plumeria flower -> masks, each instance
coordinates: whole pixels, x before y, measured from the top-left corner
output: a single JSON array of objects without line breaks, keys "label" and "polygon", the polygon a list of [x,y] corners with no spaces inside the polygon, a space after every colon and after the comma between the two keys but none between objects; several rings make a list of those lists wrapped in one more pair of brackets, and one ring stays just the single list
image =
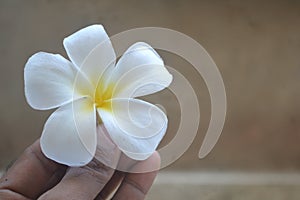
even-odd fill
[{"label": "plumeria flower", "polygon": [[39,52],[30,57],[25,66],[24,74],[25,84],[25,96],[30,106],[39,110],[58,109],[52,113],[45,124],[40,141],[42,152],[49,158],[57,162],[71,166],[83,166],[90,162],[95,154],[97,143],[97,126],[104,126],[112,140],[124,154],[135,160],[143,160],[148,158],[155,150],[166,132],[168,121],[164,112],[154,105],[139,99],[134,98],[158,92],[169,86],[172,80],[172,76],[165,67],[163,61],[154,49],[145,43],[139,42],[132,45],[116,63],[116,56],[110,40],[102,25],[92,25],[78,31],[64,39],[63,44],[70,61],[57,54]]}]

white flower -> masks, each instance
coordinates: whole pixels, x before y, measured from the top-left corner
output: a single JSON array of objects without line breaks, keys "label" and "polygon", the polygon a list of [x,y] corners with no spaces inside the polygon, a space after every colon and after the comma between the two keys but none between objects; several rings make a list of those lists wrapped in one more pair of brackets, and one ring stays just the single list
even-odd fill
[{"label": "white flower", "polygon": [[148,44],[140,42],[133,45],[129,48],[115,65],[116,56],[111,43],[102,25],[92,25],[78,31],[64,39],[64,47],[71,62],[60,55],[41,52],[34,54],[26,63],[24,72],[25,86],[25,95],[28,102],[34,109],[43,110],[58,108],[48,119],[44,126],[40,142],[43,153],[49,158],[57,162],[71,166],[82,166],[90,162],[95,154],[97,142],[96,126],[103,123],[113,141],[125,155],[136,160],[143,160],[147,158],[154,152],[166,131],[168,121],[166,115],[156,106],[144,101],[133,98],[154,93],[168,87],[172,80],[172,76],[167,70],[158,54]]}]

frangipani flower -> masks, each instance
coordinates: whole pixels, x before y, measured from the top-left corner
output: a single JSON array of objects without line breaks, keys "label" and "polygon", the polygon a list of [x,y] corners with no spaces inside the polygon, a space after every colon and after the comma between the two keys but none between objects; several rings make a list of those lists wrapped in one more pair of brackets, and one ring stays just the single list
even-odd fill
[{"label": "frangipani flower", "polygon": [[34,109],[43,110],[58,108],[48,119],[44,126],[40,142],[43,153],[49,158],[57,162],[71,166],[82,166],[90,162],[95,154],[97,143],[96,126],[103,124],[112,140],[125,155],[136,160],[143,160],[147,158],[154,152],[166,131],[168,121],[166,115],[156,106],[142,100],[134,98],[157,92],[169,86],[172,80],[172,76],[166,69],[162,60],[152,47],[145,43],[141,42],[133,44],[116,63],[116,56],[110,40],[104,29],[101,25],[92,25],[78,31],[64,39],[63,45],[71,62],[60,55],[41,52],[37,53],[30,57],[25,66],[24,74],[25,84],[25,95],[28,102]]}]

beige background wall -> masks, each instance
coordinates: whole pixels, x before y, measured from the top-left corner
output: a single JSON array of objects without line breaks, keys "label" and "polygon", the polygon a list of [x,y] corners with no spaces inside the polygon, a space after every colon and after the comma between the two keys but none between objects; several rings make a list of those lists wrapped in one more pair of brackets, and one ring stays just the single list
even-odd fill
[{"label": "beige background wall", "polygon": [[[93,23],[102,23],[110,36],[131,28],[149,26],[156,26],[170,28],[189,35],[205,47],[217,64],[224,79],[228,100],[228,109],[227,118],[223,133],[216,147],[210,155],[203,160],[197,160],[197,154],[210,117],[209,107],[210,103],[207,90],[200,76],[196,76],[189,64],[173,55],[163,52],[162,55],[168,65],[173,66],[184,74],[192,83],[198,94],[202,119],[198,136],[192,146],[180,160],[167,169],[249,170],[300,170],[300,53],[300,1],[228,1],[156,0],[146,1],[132,0],[128,1],[104,0],[92,1],[26,0],[0,0],[0,89],[1,93],[0,104],[0,168],[4,167],[39,136],[45,121],[51,112],[34,111],[25,102],[23,88],[23,67],[29,56],[38,51],[56,52],[65,55],[62,45],[63,38],[76,30]],[[170,140],[177,127],[179,114],[177,103],[166,104],[170,94],[166,91],[151,98],[165,104],[170,120],[170,128],[164,143]]]}]

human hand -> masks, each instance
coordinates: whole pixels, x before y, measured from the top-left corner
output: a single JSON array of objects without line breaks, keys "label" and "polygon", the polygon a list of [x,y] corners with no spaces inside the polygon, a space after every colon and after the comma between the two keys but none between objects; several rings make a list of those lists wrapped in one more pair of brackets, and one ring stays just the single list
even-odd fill
[{"label": "human hand", "polygon": [[[45,157],[41,150],[39,140],[37,141],[25,150],[25,151],[7,172],[0,180],[0,200],[22,200],[37,199],[41,200],[60,199],[70,199],[91,200],[89,199],[103,200],[108,198],[113,194],[112,199],[117,200],[125,199],[136,200],[144,199],[146,194],[150,188],[156,176],[157,171],[141,173],[122,172],[106,166],[96,159],[94,159],[87,165],[83,167],[68,167],[57,163]],[[159,155],[156,151],[149,159],[139,162],[129,162],[133,171],[141,171],[150,166],[154,169],[158,169],[160,164],[160,159]],[[126,164],[126,160],[120,153],[119,162],[123,160]],[[109,154],[99,156],[109,157],[113,154]],[[98,149],[96,155],[103,151]],[[115,156],[117,151],[112,151]]]}]

